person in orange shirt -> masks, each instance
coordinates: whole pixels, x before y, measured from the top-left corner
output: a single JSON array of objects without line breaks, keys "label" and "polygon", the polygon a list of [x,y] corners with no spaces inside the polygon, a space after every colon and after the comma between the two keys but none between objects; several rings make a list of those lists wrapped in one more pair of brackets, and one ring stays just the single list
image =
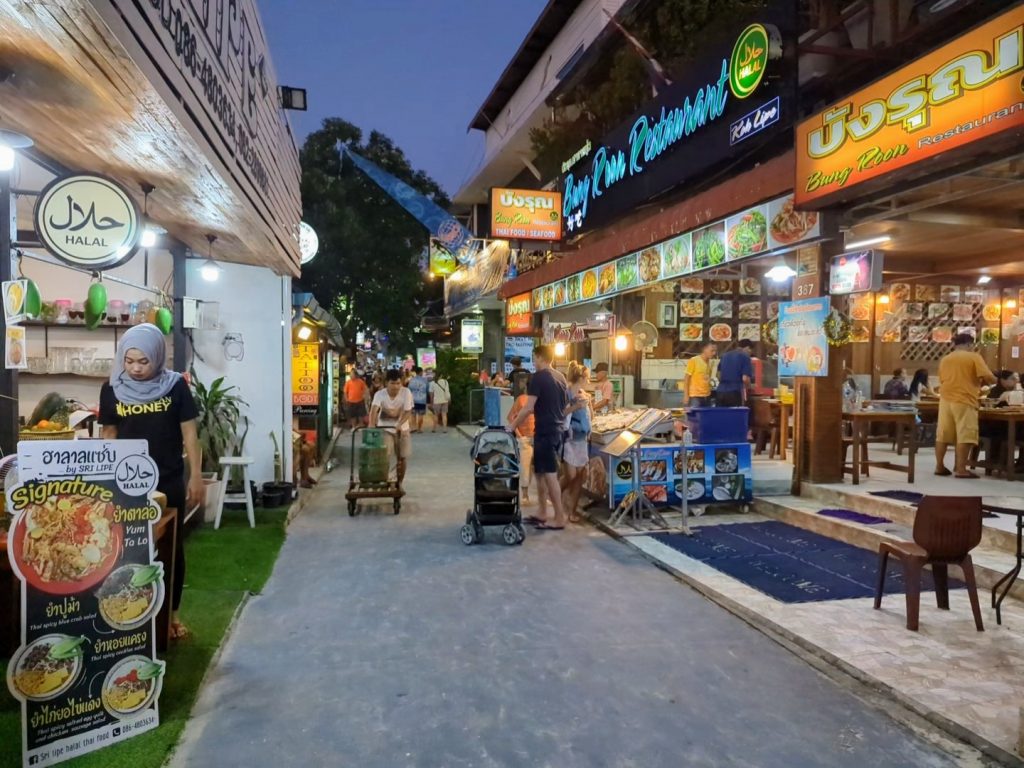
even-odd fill
[{"label": "person in orange shirt", "polygon": [[[532,462],[533,454],[532,441],[534,433],[534,416],[530,413],[517,428],[515,432],[518,438],[520,453],[520,466],[521,470],[520,483],[523,505],[532,505],[529,494],[529,490],[532,479]],[[510,422],[514,419],[525,406],[528,398],[527,394],[523,393],[516,398],[507,416]]]},{"label": "person in orange shirt", "polygon": [[357,426],[366,426],[367,410],[368,388],[360,370],[356,370],[352,376],[347,380],[344,386],[345,408],[350,427],[353,431]]},{"label": "person in orange shirt", "polygon": [[[974,478],[979,477],[968,469],[967,465],[972,449],[979,443],[979,420],[978,415],[980,388],[982,384],[994,384],[998,381],[979,354],[973,350],[975,341],[973,335],[962,333],[956,335],[953,340],[954,350],[942,358],[939,365],[939,409],[935,447],[936,461],[935,475],[953,475],[958,478]],[[945,453],[950,445],[954,445],[955,457],[954,468],[952,472],[944,466]]]}]

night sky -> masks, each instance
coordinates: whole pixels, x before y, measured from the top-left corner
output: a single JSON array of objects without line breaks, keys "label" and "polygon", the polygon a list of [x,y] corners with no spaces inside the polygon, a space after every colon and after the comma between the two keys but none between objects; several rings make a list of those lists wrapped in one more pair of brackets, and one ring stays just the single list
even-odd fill
[{"label": "night sky", "polygon": [[467,133],[466,127],[544,7],[546,0],[257,0],[280,84],[308,89],[309,112],[290,112],[299,143],[327,117],[342,117],[368,132],[374,128],[391,137],[406,153],[414,167],[424,169],[453,196],[483,158],[483,134],[477,130]]}]

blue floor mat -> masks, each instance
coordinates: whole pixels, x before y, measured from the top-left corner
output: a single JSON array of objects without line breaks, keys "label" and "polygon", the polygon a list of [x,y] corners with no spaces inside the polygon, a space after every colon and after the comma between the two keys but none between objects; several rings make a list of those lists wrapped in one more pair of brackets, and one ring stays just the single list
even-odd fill
[{"label": "blue floor mat", "polygon": [[822,509],[817,514],[842,520],[870,525],[892,523],[890,519],[844,509]]},{"label": "blue floor mat", "polygon": [[915,505],[920,502],[924,495],[917,492],[897,490],[891,490],[889,491],[870,491],[870,495],[896,500]]},{"label": "blue floor mat", "polygon": [[[700,561],[782,602],[797,603],[870,597],[874,595],[878,563],[877,553],[862,549],[777,521],[698,527],[693,536],[674,533],[651,534],[653,538],[685,555]],[[902,594],[904,590],[902,567],[898,560],[890,556],[886,580],[885,594]],[[924,573],[922,591],[934,590],[931,573]],[[950,588],[960,588],[962,583],[950,578]]]}]

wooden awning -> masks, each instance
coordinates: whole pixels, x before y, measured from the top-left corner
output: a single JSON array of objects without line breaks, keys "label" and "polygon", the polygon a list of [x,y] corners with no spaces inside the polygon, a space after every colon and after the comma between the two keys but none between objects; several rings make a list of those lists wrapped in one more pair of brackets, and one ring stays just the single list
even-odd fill
[{"label": "wooden awning", "polygon": [[216,234],[215,259],[267,267],[279,274],[299,275],[300,166],[294,138],[278,102],[278,86],[253,0],[203,3],[105,0],[0,0],[0,126],[29,135],[41,153],[70,169],[103,173],[121,182],[142,201],[141,183],[156,187],[149,199],[149,217],[199,254],[207,254],[206,233]]}]

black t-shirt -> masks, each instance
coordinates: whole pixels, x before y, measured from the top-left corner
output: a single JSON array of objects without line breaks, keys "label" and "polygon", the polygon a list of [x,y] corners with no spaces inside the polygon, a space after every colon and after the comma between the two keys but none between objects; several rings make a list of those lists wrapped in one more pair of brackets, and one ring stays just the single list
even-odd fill
[{"label": "black t-shirt", "polygon": [[531,373],[527,370],[523,368],[516,368],[511,371],[509,378],[512,398],[515,398],[528,393],[529,383],[531,379]]},{"label": "black t-shirt", "polygon": [[534,407],[535,425],[535,433],[547,436],[554,436],[560,434],[564,429],[565,421],[564,410],[568,402],[568,396],[565,386],[555,376],[550,369],[545,369],[532,375],[529,382],[527,395],[538,398]]},{"label": "black t-shirt", "polygon": [[159,470],[161,481],[181,478],[184,474],[182,423],[197,418],[198,412],[189,388],[184,379],[179,379],[168,394],[149,403],[137,405],[119,402],[110,383],[104,383],[101,389],[99,418],[100,424],[117,427],[119,439],[147,439],[149,447],[149,454],[155,461]]}]

